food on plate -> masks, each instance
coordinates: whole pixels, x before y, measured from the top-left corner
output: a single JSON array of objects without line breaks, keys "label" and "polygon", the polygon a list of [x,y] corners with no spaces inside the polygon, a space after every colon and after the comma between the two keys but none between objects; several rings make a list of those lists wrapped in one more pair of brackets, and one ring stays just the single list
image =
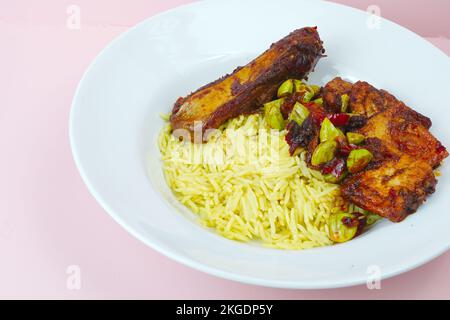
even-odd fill
[{"label": "food on plate", "polygon": [[397,157],[387,159],[368,169],[350,176],[342,182],[341,189],[342,195],[353,203],[365,209],[396,222],[402,221],[407,215],[415,212],[420,204],[424,202],[427,196],[435,191],[436,180],[433,172],[428,164],[423,161],[417,161],[411,157],[405,154]]},{"label": "food on plate", "polygon": [[178,99],[174,106],[170,120],[173,129],[185,129],[190,133],[190,137],[194,140],[194,132],[196,128],[203,132],[210,128],[217,128],[227,120],[242,114],[249,114],[254,112],[275,95],[281,83],[288,78],[296,78],[303,79],[312,71],[318,60],[322,57],[324,50],[317,29],[308,27],[296,30],[281,40],[273,44],[268,50],[245,66],[237,68],[233,73],[204,86],[186,97]]},{"label": "food on plate", "polygon": [[[430,132],[431,120],[407,106],[387,91],[378,89],[363,80],[353,83],[337,77],[322,87],[303,81],[325,52],[316,28],[302,28],[291,33],[249,64],[177,101],[173,108],[169,123],[160,135],[159,144],[163,159],[164,173],[169,186],[180,201],[200,216],[202,222],[230,239],[245,241],[259,240],[267,246],[288,249],[301,249],[322,246],[349,241],[362,233],[364,229],[383,218],[398,223],[417,210],[435,190],[437,182],[435,170],[448,155],[446,148]],[[179,128],[187,131],[189,136],[174,134]],[[210,134],[202,135],[208,129],[217,129]],[[200,132],[200,140],[196,136],[197,128]]]},{"label": "food on plate", "polygon": [[[367,137],[379,138],[392,148],[413,157],[422,159],[430,164],[433,168],[437,166],[449,155],[440,142],[428,131],[431,126],[431,120],[408,107],[386,91],[376,89],[368,83],[359,81],[353,85],[339,78],[336,78],[326,85],[324,89],[328,94],[328,98],[324,98],[329,109],[336,109],[335,100],[342,92],[338,90],[331,93],[330,85],[351,88],[344,92],[350,94],[349,113],[367,116],[368,122],[357,132]],[[338,83],[345,83],[345,85],[335,85]]]},{"label": "food on plate", "polygon": [[350,213],[340,213],[331,215],[328,222],[329,230],[329,238],[335,242],[340,243],[345,242],[350,240],[362,232],[362,230],[367,221],[367,217],[363,214],[356,212]]},{"label": "food on plate", "polygon": [[341,212],[346,203],[339,194],[339,186],[325,181],[321,173],[308,167],[305,161],[306,152],[302,152],[295,157],[290,156],[289,147],[285,142],[285,130],[279,132],[270,128],[263,113],[250,115],[242,115],[226,122],[215,135],[209,138],[207,143],[197,144],[186,141],[181,141],[172,134],[170,124],[161,132],[159,140],[164,172],[167,183],[181,203],[198,215],[202,224],[215,229],[220,234],[230,239],[248,242],[258,240],[265,246],[283,249],[304,249],[329,245],[333,243],[329,236],[327,224],[332,214]]},{"label": "food on plate", "polygon": [[343,182],[341,189],[343,196],[360,207],[396,222],[401,221],[409,214],[414,213],[429,194],[433,193],[437,182],[433,171],[448,155],[446,149],[430,132],[431,120],[410,108],[386,91],[377,89],[366,82],[359,81],[353,84],[336,77],[324,87],[324,100],[328,110],[337,110],[339,106],[339,96],[346,93],[349,97],[348,112],[368,117],[366,123],[355,131],[357,135],[364,136],[366,148],[375,154],[376,160],[363,172],[348,178]]}]

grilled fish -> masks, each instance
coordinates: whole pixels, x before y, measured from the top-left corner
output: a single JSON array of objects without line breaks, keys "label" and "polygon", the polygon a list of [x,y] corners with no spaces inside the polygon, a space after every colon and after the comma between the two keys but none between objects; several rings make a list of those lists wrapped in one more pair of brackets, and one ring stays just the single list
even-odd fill
[{"label": "grilled fish", "polygon": [[378,138],[386,144],[391,145],[391,148],[396,149],[417,159],[421,159],[429,163],[432,168],[437,167],[448,155],[448,153],[439,141],[430,133],[429,129],[432,124],[430,119],[415,111],[396,98],[391,94],[384,90],[378,90],[366,82],[360,81],[352,84],[339,78],[335,78],[324,87],[323,92],[324,101],[328,110],[340,110],[340,98],[342,94],[349,94],[350,99],[348,108],[349,112],[366,116],[368,119],[365,125],[357,131],[368,137]]},{"label": "grilled fish", "polygon": [[437,182],[431,166],[425,161],[414,158],[395,149],[392,149],[377,138],[368,138],[364,148],[370,150],[374,155],[373,163],[371,163],[367,169],[359,173],[351,175],[341,184],[341,191],[342,195],[353,203],[362,208],[386,218],[394,222],[399,222],[403,220],[410,214],[414,213],[421,204],[425,201],[427,196],[433,193]]},{"label": "grilled fish", "polygon": [[449,154],[441,144],[429,131],[431,124],[430,119],[413,110],[386,91],[377,89],[366,82],[360,81],[354,84],[336,77],[323,88],[323,99],[327,110],[336,112],[340,111],[341,95],[349,94],[349,112],[365,116],[367,120],[364,126],[355,131],[366,136],[366,141],[363,147],[371,151],[374,157],[371,163],[364,171],[349,176],[341,185],[341,191],[343,196],[360,207],[396,222],[402,221],[406,216],[416,211],[429,194],[433,193],[437,182],[432,169],[437,167]]},{"label": "grilled fish", "polygon": [[308,27],[296,30],[281,40],[273,44],[267,51],[245,66],[237,68],[232,74],[223,77],[197,90],[186,97],[179,98],[174,105],[170,119],[173,130],[184,129],[188,131],[191,138],[195,142],[205,141],[205,136],[199,141],[193,133],[197,128],[201,130],[202,136],[206,129],[217,128],[227,120],[242,114],[253,113],[264,103],[272,99],[276,93],[278,86],[288,78],[304,79],[313,70],[317,62],[323,56],[324,50],[316,27]]}]

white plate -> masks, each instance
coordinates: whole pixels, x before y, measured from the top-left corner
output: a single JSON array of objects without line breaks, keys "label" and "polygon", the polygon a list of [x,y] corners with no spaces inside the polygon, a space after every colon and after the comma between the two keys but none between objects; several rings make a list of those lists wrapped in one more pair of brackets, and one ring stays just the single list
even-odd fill
[{"label": "white plate", "polygon": [[70,138],[75,161],[86,184],[97,200],[114,219],[133,235],[153,248],[184,264],[221,277],[259,285],[292,288],[331,288],[365,283],[369,273],[379,269],[384,279],[419,266],[447,250],[450,242],[450,198],[446,193],[450,185],[449,165],[443,166],[436,193],[415,214],[398,224],[383,221],[361,236],[345,244],[303,251],[280,251],[229,241],[198,225],[192,215],[177,202],[164,182],[155,138],[164,123],[157,114],[169,111],[177,97],[184,95],[249,61],[265,50],[272,43],[298,27],[318,25],[328,56],[320,61],[309,81],[321,84],[338,75],[354,80],[363,79],[388,90],[417,110],[430,117],[434,123],[432,130],[444,144],[450,145],[450,117],[446,106],[450,98],[450,61],[448,57],[417,35],[387,20],[380,20],[379,29],[373,29],[374,21],[364,12],[327,2],[290,0],[285,1],[231,0],[200,2],[178,8],[146,20],[118,38],[99,55],[91,65],[80,83],[74,99],[70,121]]}]

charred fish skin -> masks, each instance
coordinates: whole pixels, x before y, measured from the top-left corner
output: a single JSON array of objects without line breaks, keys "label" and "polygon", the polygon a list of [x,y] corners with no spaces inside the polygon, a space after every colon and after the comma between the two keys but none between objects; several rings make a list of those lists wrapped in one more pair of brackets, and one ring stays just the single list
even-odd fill
[{"label": "charred fish skin", "polygon": [[185,97],[179,98],[174,105],[170,119],[172,130],[182,129],[187,130],[192,140],[194,136],[194,129],[200,127],[203,134],[208,129],[217,128],[227,120],[241,115],[256,112],[262,104],[271,100],[274,96],[279,85],[288,78],[304,79],[312,71],[325,51],[316,27],[306,27],[295,31],[279,41],[271,45],[269,49],[245,66],[237,68],[234,72],[204,86]]}]

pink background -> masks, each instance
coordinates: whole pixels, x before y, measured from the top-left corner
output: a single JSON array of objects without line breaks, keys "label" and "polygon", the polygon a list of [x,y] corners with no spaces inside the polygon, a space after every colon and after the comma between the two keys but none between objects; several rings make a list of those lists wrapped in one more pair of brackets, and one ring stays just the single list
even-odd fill
[{"label": "pink background", "polygon": [[[236,283],[201,273],[174,262],[147,247],[128,234],[103,211],[86,189],[73,163],[68,140],[68,119],[71,101],[77,84],[85,69],[98,52],[116,36],[143,19],[169,8],[190,2],[185,0],[80,0],[14,1],[0,0],[0,242],[0,298],[151,298],[296,299],[329,298],[333,299],[366,298],[450,298],[450,252],[415,270],[382,282],[382,290],[369,290],[364,286],[340,289],[311,291],[270,289]],[[450,1],[444,0],[412,1],[372,0],[337,0],[335,1],[364,9],[371,4],[379,5],[384,16],[401,24],[426,37],[450,55],[450,21],[448,17]],[[68,290],[66,286],[66,268],[70,265],[80,265],[82,278],[80,290]],[[66,29],[67,8],[71,3],[81,7],[81,30]]]}]

